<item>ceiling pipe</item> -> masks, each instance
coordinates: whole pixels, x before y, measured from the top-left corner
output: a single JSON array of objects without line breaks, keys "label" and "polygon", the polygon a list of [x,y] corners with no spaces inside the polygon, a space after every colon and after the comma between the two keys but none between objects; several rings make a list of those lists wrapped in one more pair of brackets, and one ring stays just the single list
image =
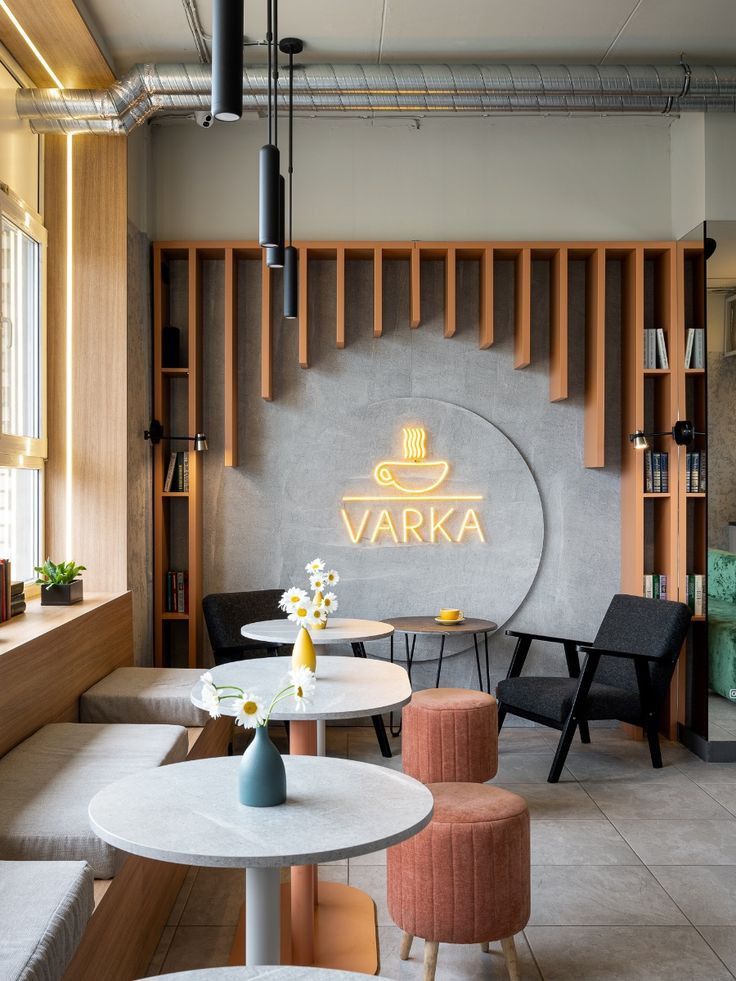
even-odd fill
[{"label": "ceiling pipe", "polygon": [[[322,65],[300,66],[294,76],[294,110],[302,114],[329,113],[363,115],[378,113],[420,115],[428,114],[581,113],[604,114],[675,114],[685,112],[736,112],[736,66],[643,65],[629,66],[543,65]],[[107,90],[19,89],[16,96],[16,111],[38,133],[127,133],[159,113],[183,113],[209,109],[211,84],[210,65],[164,65],[138,64]],[[265,67],[248,67],[243,74],[243,110],[266,112],[268,74]]]}]

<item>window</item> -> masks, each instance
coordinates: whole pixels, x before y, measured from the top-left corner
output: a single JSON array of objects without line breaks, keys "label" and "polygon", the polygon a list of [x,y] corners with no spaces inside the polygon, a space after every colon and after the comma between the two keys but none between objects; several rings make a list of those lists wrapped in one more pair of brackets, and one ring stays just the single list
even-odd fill
[{"label": "window", "polygon": [[28,581],[34,578],[34,567],[41,561],[43,546],[43,492],[44,460],[47,454],[45,407],[45,350],[44,283],[45,232],[38,217],[27,209],[3,187],[0,192],[0,558],[11,560],[11,578]]}]

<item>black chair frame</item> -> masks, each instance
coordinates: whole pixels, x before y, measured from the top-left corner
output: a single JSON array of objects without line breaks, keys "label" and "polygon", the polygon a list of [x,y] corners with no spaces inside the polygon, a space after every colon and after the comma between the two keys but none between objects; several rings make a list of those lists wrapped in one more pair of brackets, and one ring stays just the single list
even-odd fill
[{"label": "black chair frame", "polygon": [[[590,644],[571,639],[507,630],[505,634],[516,638],[515,649],[506,679],[520,677],[533,640],[558,643],[563,646],[570,678],[577,678],[578,682],[567,718],[561,721],[514,708],[511,713],[562,732],[548,778],[549,783],[558,783],[577,728],[583,743],[590,743],[590,734],[585,709],[587,699],[601,656],[627,659],[633,661],[636,674],[642,716],[635,724],[641,725],[646,733],[653,767],[658,769],[663,766],[659,741],[659,723],[660,707],[655,700],[647,662],[662,662],[660,657],[594,648]],[[498,709],[498,727],[500,731],[508,711],[500,701]],[[579,654],[586,655],[581,671]]]}]

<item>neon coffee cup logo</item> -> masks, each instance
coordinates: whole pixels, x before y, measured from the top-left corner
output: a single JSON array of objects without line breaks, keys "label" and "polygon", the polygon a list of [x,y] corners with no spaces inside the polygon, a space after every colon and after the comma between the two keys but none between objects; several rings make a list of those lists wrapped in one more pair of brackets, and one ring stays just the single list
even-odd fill
[{"label": "neon coffee cup logo", "polygon": [[378,493],[347,495],[342,498],[341,516],[350,541],[356,545],[363,543],[404,545],[476,542],[485,543],[485,536],[475,503],[483,501],[483,496],[478,494],[454,494],[445,486],[450,472],[450,464],[445,460],[428,458],[427,435],[424,427],[403,427],[403,459],[385,459],[375,465],[372,477],[378,488]]}]

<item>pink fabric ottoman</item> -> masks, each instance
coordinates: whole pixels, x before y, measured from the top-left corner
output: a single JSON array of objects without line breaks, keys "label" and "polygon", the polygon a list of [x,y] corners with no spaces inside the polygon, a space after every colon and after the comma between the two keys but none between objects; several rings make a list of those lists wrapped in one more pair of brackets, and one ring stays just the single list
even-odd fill
[{"label": "pink fabric ottoman", "polygon": [[465,689],[441,688],[421,691],[414,694],[410,703],[402,710],[402,755],[404,772],[426,784],[450,781],[484,783],[496,775],[498,762],[497,700],[489,694]]},{"label": "pink fabric ottoman", "polygon": [[511,980],[518,981],[519,976],[513,937],[527,925],[530,913],[530,824],[526,802],[516,794],[491,786],[454,782],[429,785],[434,798],[434,813],[431,823],[419,834],[387,851],[388,912],[403,932],[401,958],[407,960],[414,936],[424,939],[424,981],[433,981],[439,943],[480,944],[487,951],[489,942],[500,940]]}]

